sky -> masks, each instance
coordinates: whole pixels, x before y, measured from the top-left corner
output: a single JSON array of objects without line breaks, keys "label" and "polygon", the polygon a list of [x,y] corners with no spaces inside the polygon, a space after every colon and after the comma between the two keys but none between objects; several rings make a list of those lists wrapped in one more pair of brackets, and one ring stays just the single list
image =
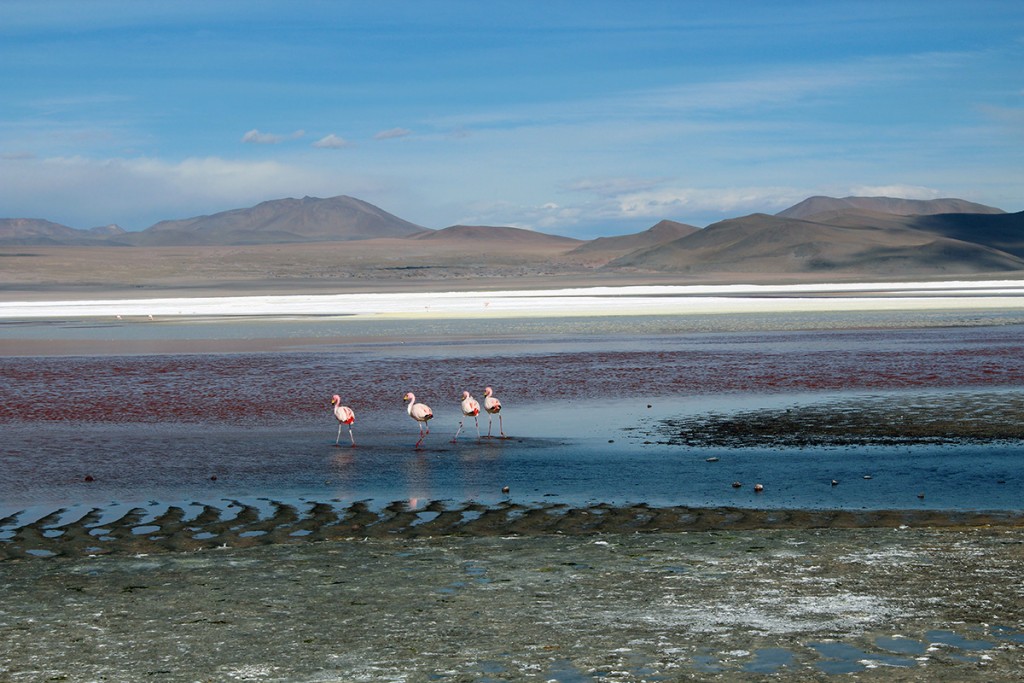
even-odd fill
[{"label": "sky", "polygon": [[665,218],[699,226],[755,212],[775,213],[813,195],[879,195],[922,199],[956,197],[1014,211],[1024,210],[1024,3],[1019,0],[727,1],[420,0],[360,2],[305,0],[1,0],[0,22],[0,218],[42,218],[81,229],[110,224],[137,231],[162,220],[210,214],[286,197],[352,195],[416,224],[436,229],[456,224],[505,225],[582,238],[637,232]]}]

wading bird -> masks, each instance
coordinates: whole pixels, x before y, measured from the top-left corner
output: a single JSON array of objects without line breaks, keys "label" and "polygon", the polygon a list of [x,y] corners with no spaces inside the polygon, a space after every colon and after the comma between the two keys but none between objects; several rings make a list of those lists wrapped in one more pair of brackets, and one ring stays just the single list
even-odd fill
[{"label": "wading bird", "polygon": [[334,415],[339,423],[336,445],[339,445],[341,433],[343,426],[347,425],[352,446],[356,446],[353,435],[352,428],[355,418],[353,410],[350,408],[341,404],[340,396],[334,395],[331,401]]},{"label": "wading bird", "polygon": [[407,411],[410,417],[419,423],[420,433],[420,438],[416,443],[415,448],[419,448],[423,441],[425,436],[429,434],[429,430],[428,421],[433,418],[433,413],[428,405],[421,403],[416,403],[416,396],[411,392],[407,392],[403,398],[408,404]]},{"label": "wading bird", "polygon": [[461,409],[463,414],[463,418],[460,422],[458,430],[452,440],[452,444],[456,442],[458,437],[462,430],[465,418],[470,416],[474,417],[479,440],[480,436],[479,425],[477,417],[480,412],[480,405],[478,401],[470,395],[469,391],[463,391],[461,398]]},{"label": "wading bird", "polygon": [[488,436],[491,437],[491,427],[493,415],[498,415],[499,419],[499,428],[500,434],[503,438],[505,435],[503,431],[502,420],[500,413],[502,405],[499,399],[493,395],[493,389],[489,386],[485,388],[484,394],[485,398],[484,403],[484,408],[489,415]]}]

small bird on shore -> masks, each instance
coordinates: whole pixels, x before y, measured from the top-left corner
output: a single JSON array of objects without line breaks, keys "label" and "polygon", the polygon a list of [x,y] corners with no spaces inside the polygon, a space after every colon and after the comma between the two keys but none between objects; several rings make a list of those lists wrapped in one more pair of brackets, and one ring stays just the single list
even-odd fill
[{"label": "small bird on shore", "polygon": [[473,416],[475,421],[479,440],[480,436],[479,424],[477,416],[479,415],[481,408],[479,402],[467,391],[463,391],[461,398],[461,410],[464,418],[460,421],[458,429],[451,443],[455,443],[463,428],[465,417]]},{"label": "small bird on shore", "polygon": [[419,423],[420,433],[420,437],[415,446],[418,449],[421,445],[425,437],[429,432],[428,421],[433,418],[433,413],[429,406],[425,404],[416,402],[416,398],[413,392],[408,392],[404,395],[404,399],[408,404],[407,411],[410,417]]},{"label": "small bird on shore", "polygon": [[339,395],[333,395],[331,402],[333,409],[333,413],[339,423],[338,432],[335,445],[339,445],[341,433],[343,426],[347,425],[352,446],[355,447],[356,443],[354,439],[352,428],[355,418],[354,411],[350,408],[341,404],[341,400]]},{"label": "small bird on shore", "polygon": [[501,401],[493,395],[493,388],[489,386],[484,389],[485,400],[484,401],[484,409],[489,414],[488,437],[491,437],[491,430],[493,415],[498,415],[499,419],[499,429],[501,437],[506,437],[503,431],[502,418],[500,413],[502,406]]}]

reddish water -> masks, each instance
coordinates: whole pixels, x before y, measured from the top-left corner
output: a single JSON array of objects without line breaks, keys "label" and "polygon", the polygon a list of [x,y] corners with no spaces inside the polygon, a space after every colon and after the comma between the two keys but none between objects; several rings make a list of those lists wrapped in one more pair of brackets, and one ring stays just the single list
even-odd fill
[{"label": "reddish water", "polygon": [[695,335],[656,339],[636,337],[632,350],[605,348],[591,340],[581,346],[566,338],[557,352],[534,350],[529,342],[476,349],[463,345],[450,347],[428,342],[375,349],[361,345],[355,353],[342,348],[315,352],[153,356],[0,358],[0,421],[119,423],[191,422],[246,425],[300,421],[318,418],[335,392],[348,404],[363,411],[391,411],[411,389],[420,399],[439,404],[454,401],[465,388],[480,396],[485,384],[517,403],[654,396],[866,390],[1024,385],[1024,329],[1017,326],[976,328]]},{"label": "reddish water", "polygon": [[[970,389],[1015,390],[1024,386],[1024,326],[1008,325],[911,329],[562,336],[525,336],[513,340],[343,343],[295,352],[219,354],[0,358],[1,508],[30,504],[65,505],[86,501],[216,499],[226,495],[342,497],[348,500],[501,497],[502,486],[511,484],[513,497],[645,501],[665,504],[863,507],[914,506],[1019,508],[1024,471],[1016,448],[919,450],[835,452],[710,452],[706,446],[646,445],[655,420],[710,410],[722,413],[783,402],[795,393],[829,396],[837,392],[956,392]],[[448,443],[459,421],[458,398],[465,388],[480,398],[489,384],[505,403],[504,426],[514,440],[477,443],[473,424],[457,446]],[[330,397],[337,392],[356,411],[358,450],[335,449]],[[410,390],[433,407],[436,416],[424,451],[412,451],[418,427],[405,414],[402,395]],[[769,495],[754,497],[749,486],[736,493],[731,481],[764,481]],[[870,485],[829,487],[830,479],[861,480],[868,470],[874,475]],[[924,481],[930,486],[926,504],[915,496]],[[722,459],[713,470],[704,461],[710,454]]]}]

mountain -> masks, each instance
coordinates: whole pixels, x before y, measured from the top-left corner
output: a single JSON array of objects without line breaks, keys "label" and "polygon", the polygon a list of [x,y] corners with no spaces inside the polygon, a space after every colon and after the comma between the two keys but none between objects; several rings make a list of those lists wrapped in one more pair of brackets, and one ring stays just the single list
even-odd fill
[{"label": "mountain", "polygon": [[953,198],[926,200],[919,200],[884,197],[863,197],[855,196],[840,198],[813,196],[798,203],[774,215],[786,218],[809,219],[823,213],[856,210],[885,214],[906,215],[923,215],[953,213],[994,214],[1005,213],[1000,209]]},{"label": "mountain", "polygon": [[108,228],[100,228],[89,230],[80,230],[46,220],[38,219],[16,218],[18,219],[0,219],[0,243],[12,245],[63,245],[80,246],[102,244],[105,237],[115,233],[107,233]]},{"label": "mountain", "polygon": [[100,226],[89,229],[87,232],[97,237],[114,238],[127,234],[126,230],[115,224],[110,224],[105,226]]},{"label": "mountain", "polygon": [[775,215],[755,214],[719,222],[692,234],[665,244],[635,252],[609,262],[608,267],[691,273],[779,273],[866,274],[887,276],[1007,271],[1024,269],[1024,258],[984,245],[900,225],[836,225]]},{"label": "mountain", "polygon": [[[348,195],[329,198],[277,199],[249,207],[189,219],[162,221],[139,233],[125,232],[116,225],[80,230],[41,219],[0,219],[0,244],[46,246],[214,246],[306,244],[313,250],[320,242],[359,242],[344,247],[359,260],[350,270],[390,263],[430,268],[437,272],[467,272],[497,263],[539,265],[565,273],[602,269],[611,278],[619,271],[745,276],[749,274],[813,274],[847,276],[945,275],[1024,270],[1024,212],[1008,214],[999,209],[958,199],[908,200],[883,197],[811,197],[775,215],[757,214],[722,221],[702,229],[665,219],[643,232],[586,241],[513,227],[457,225],[434,231],[404,220]],[[320,278],[338,265],[304,269],[288,262],[278,269],[301,279],[307,270]]]},{"label": "mountain", "polygon": [[650,228],[642,232],[619,236],[597,238],[587,242],[574,249],[570,254],[600,256],[607,258],[623,255],[636,250],[651,247],[678,239],[698,231],[697,227],[669,220],[663,220]]},{"label": "mountain", "polygon": [[411,239],[419,240],[459,242],[465,244],[473,242],[491,244],[502,243],[511,246],[543,246],[547,247],[558,246],[570,248],[581,243],[578,239],[559,236],[518,228],[502,226],[477,226],[457,225],[435,231],[424,232],[412,236]]},{"label": "mountain", "polygon": [[912,224],[914,228],[953,239],[968,241],[981,244],[1024,258],[1024,211],[1015,213],[985,214],[958,214],[954,213],[916,217]]},{"label": "mountain", "polygon": [[267,201],[255,206],[186,219],[162,221],[138,233],[129,233],[125,236],[132,244],[142,246],[191,245],[230,245],[359,240],[380,237],[406,237],[428,229],[401,219],[369,203],[347,196],[340,196],[324,199],[307,196],[301,199],[290,198]]}]

